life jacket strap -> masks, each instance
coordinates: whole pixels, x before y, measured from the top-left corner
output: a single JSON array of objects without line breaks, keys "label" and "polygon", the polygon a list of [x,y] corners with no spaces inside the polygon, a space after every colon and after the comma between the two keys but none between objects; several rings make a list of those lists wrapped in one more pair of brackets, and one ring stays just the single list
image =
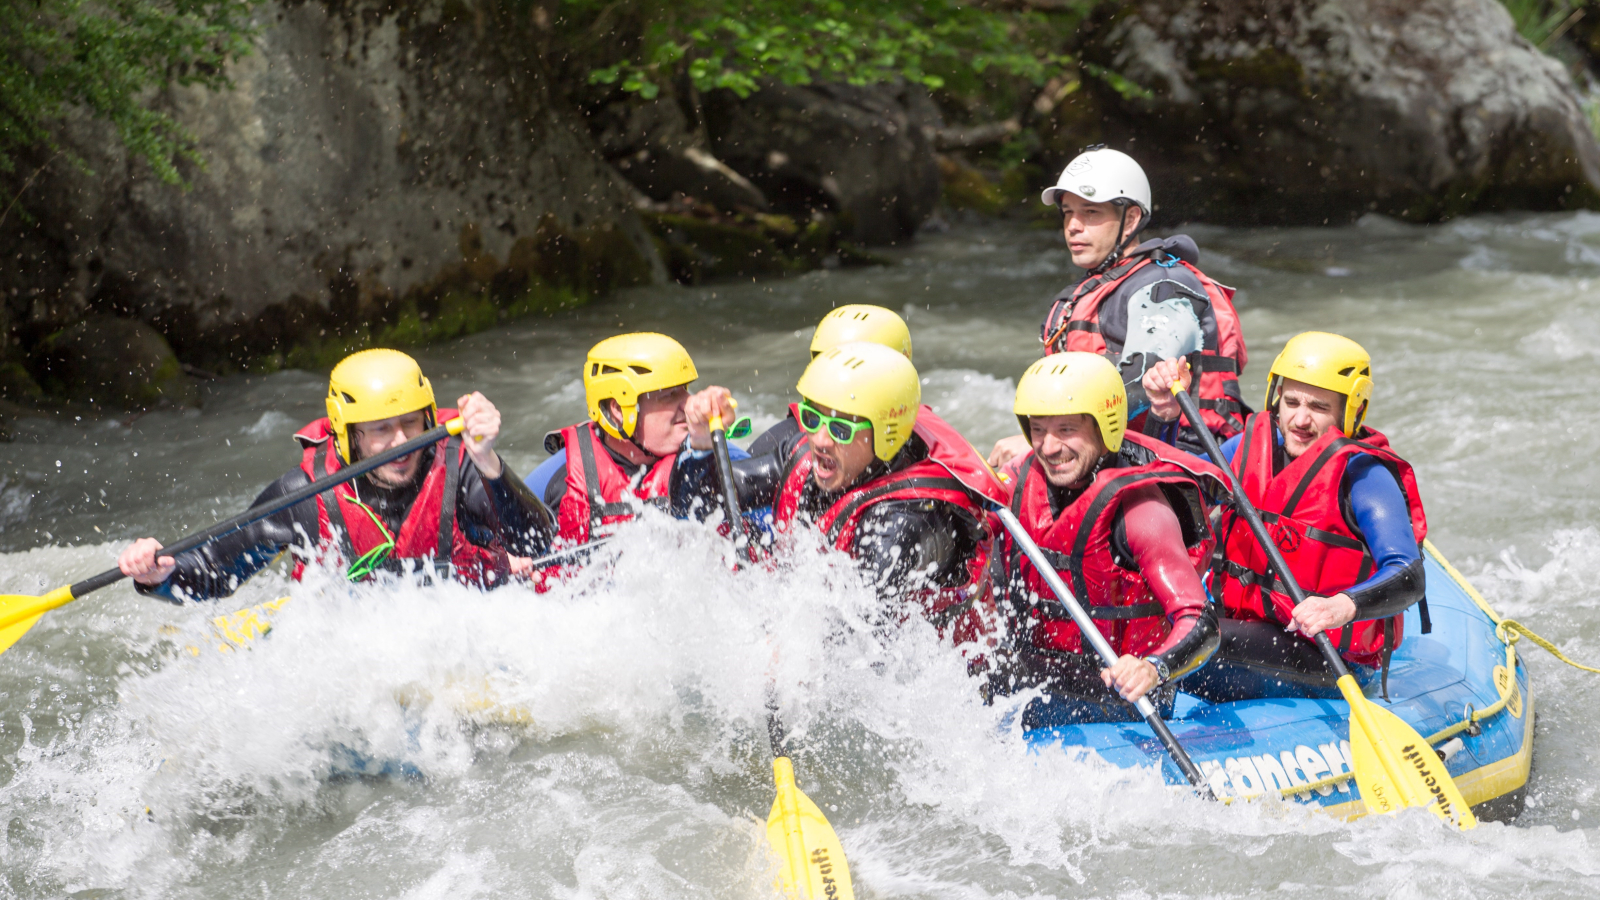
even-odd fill
[{"label": "life jacket strap", "polygon": [[[339,542],[343,559],[353,561],[355,557],[349,531],[344,519],[336,488],[333,487],[319,494],[335,538]],[[328,441],[325,446],[322,466],[324,476],[330,476],[334,473],[329,464],[329,460],[335,451],[333,441]]]},{"label": "life jacket strap", "polygon": [[[1366,552],[1367,548],[1365,544],[1353,538],[1315,527],[1307,526],[1303,528],[1304,536],[1317,542],[1344,549]],[[1282,518],[1279,514],[1262,511],[1258,511],[1264,524],[1274,524]],[[1364,570],[1364,574],[1359,577],[1357,583],[1364,581],[1369,573]],[[1370,555],[1363,565],[1369,565]]]},{"label": "life jacket strap", "polygon": [[598,532],[601,528],[604,518],[615,516],[631,516],[634,512],[633,507],[626,503],[606,503],[600,491],[598,469],[593,445],[600,440],[595,423],[588,423],[587,427],[591,433],[577,441],[581,463],[584,471],[586,493],[588,493],[590,525],[591,533]]}]

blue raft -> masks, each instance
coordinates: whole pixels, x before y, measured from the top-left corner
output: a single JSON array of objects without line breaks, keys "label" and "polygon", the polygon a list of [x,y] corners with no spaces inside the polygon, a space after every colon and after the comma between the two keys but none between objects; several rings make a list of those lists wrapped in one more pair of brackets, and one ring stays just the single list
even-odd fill
[{"label": "blue raft", "polygon": [[[1405,613],[1404,640],[1392,659],[1388,702],[1372,697],[1412,726],[1445,756],[1448,769],[1480,820],[1510,820],[1521,812],[1531,765],[1534,711],[1527,671],[1514,650],[1515,636],[1498,627],[1501,618],[1429,542],[1424,555],[1432,633],[1423,635],[1416,607]],[[1358,817],[1366,811],[1349,773],[1352,765],[1348,733],[1348,705],[1342,700],[1268,699],[1211,704],[1180,692],[1169,725],[1200,768],[1218,797],[1254,797],[1272,793],[1345,817]],[[1187,783],[1144,723],[1107,723],[1053,727],[1029,732],[1026,737],[1035,753],[1059,747],[1089,749],[1110,763],[1127,769],[1158,764],[1169,784]]]}]

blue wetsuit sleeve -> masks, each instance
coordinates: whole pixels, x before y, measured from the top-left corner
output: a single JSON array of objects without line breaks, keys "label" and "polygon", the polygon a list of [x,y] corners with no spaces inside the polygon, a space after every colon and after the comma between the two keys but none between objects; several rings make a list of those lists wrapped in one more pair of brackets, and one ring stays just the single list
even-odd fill
[{"label": "blue wetsuit sleeve", "polygon": [[1402,611],[1421,598],[1423,591],[1421,554],[1412,528],[1405,496],[1392,471],[1374,457],[1363,454],[1352,458],[1346,469],[1344,481],[1350,517],[1366,544],[1376,566],[1373,575],[1345,592],[1356,602],[1360,619],[1384,618]]},{"label": "blue wetsuit sleeve", "polygon": [[535,468],[525,480],[526,485],[536,497],[543,498],[547,496],[547,486],[554,474],[566,464],[566,448],[562,449]]},{"label": "blue wetsuit sleeve", "polygon": [[1233,460],[1236,454],[1243,435],[1239,434],[1229,438],[1221,444],[1220,449],[1225,459],[1223,460],[1212,460],[1212,462],[1220,467],[1227,468]]}]

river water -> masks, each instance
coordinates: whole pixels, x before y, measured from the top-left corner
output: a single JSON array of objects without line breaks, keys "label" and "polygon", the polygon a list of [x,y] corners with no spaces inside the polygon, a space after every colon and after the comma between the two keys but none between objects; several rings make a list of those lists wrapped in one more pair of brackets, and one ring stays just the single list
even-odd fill
[{"label": "river water", "polygon": [[[51,614],[0,660],[0,895],[23,897],[774,897],[762,823],[773,795],[763,727],[765,685],[776,683],[801,785],[838,827],[862,898],[1002,898],[1210,896],[1593,897],[1600,887],[1599,682],[1527,646],[1539,716],[1529,807],[1516,823],[1448,834],[1424,812],[1344,824],[1272,802],[1223,807],[1175,794],[1149,773],[1111,771],[1095,760],[1029,754],[1001,708],[982,707],[954,657],[920,624],[883,637],[862,626],[871,596],[836,556],[806,555],[785,573],[729,572],[727,545],[698,526],[651,518],[631,526],[607,565],[549,594],[383,585],[350,590],[321,577],[298,586],[269,571],[217,606],[174,608],[114,586]],[[1416,464],[1435,542],[1506,614],[1528,623],[1581,659],[1600,660],[1600,534],[1593,521],[1599,496],[1600,215],[1477,217],[1426,229],[1373,218],[1340,230],[1193,230],[1212,275],[1235,286],[1252,357],[1244,381],[1257,401],[1272,357],[1290,335],[1313,327],[1349,334],[1374,353],[1377,385],[1371,420]],[[835,304],[869,301],[908,316],[926,399],[982,448],[1016,428],[1009,407],[1015,378],[1034,356],[1044,301],[1072,276],[1057,233],[974,223],[924,238],[884,268],[817,272],[787,281],[636,290],[555,318],[521,322],[418,353],[444,401],[480,388],[507,413],[503,457],[524,475],[543,458],[542,433],[583,417],[579,367],[587,346],[618,330],[663,330],[688,345],[706,382],[728,385],[762,426],[783,415],[816,319]],[[0,591],[36,593],[110,567],[121,543],[144,533],[172,539],[244,507],[260,486],[297,462],[291,432],[320,413],[321,376],[287,372],[210,383],[203,411],[90,422],[24,421],[0,452]],[[272,635],[240,653],[212,649],[208,616],[290,594]]]}]

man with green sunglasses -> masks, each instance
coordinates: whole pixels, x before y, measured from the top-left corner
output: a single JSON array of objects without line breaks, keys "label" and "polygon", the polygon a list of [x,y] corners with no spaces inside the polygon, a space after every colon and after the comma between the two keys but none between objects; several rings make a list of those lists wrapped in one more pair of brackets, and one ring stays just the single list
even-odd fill
[{"label": "man with green sunglasses", "polygon": [[[769,452],[732,463],[737,493],[745,509],[767,508],[780,548],[795,530],[808,527],[820,532],[828,546],[852,555],[883,601],[890,620],[904,617],[903,604],[914,604],[957,643],[975,640],[990,629],[992,605],[984,576],[987,560],[987,502],[1003,499],[1004,489],[975,450],[957,432],[921,407],[919,375],[905,354],[876,343],[857,342],[840,345],[815,357],[797,386],[801,397],[795,411],[799,432]],[[731,421],[734,407],[726,391],[710,389],[691,398],[685,409],[692,452],[682,460],[671,498],[674,513],[703,516],[716,509],[720,487],[711,454],[710,418],[714,413]]]}]

